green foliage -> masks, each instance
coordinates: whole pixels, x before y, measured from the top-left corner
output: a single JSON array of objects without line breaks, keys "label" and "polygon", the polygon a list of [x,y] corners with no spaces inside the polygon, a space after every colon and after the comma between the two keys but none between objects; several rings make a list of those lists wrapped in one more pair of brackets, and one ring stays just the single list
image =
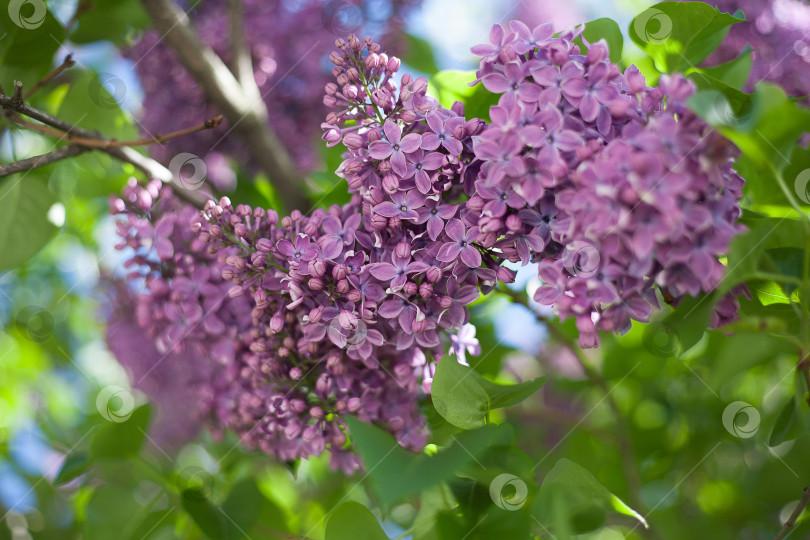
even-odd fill
[{"label": "green foliage", "polygon": [[[65,38],[65,30],[49,11],[45,12],[44,18],[40,20],[33,20],[34,13],[28,11],[22,6],[22,19],[14,21],[5,7],[0,13],[0,80],[5,88],[9,88],[14,80],[18,80],[27,86],[32,85],[51,68],[53,57]],[[28,23],[24,20],[28,16]],[[34,6],[29,3],[29,8]]]},{"label": "green foliage", "polygon": [[47,218],[48,211],[56,200],[42,179],[35,173],[29,174],[17,174],[0,180],[0,200],[3,204],[3,210],[0,215],[0,273],[20,264],[38,252],[56,233],[57,229]]},{"label": "green foliage", "polygon": [[645,527],[648,527],[646,520],[636,511],[631,508],[608,490],[587,470],[573,461],[564,458],[558,461],[544,479],[534,503],[534,509],[537,519],[553,530],[558,530],[561,537],[566,538],[566,534],[581,534],[595,530],[603,524],[609,511],[615,511],[633,518]]},{"label": "green foliage", "polygon": [[705,59],[720,45],[727,33],[730,25],[743,21],[745,17],[723,13],[716,8],[702,2],[663,2],[654,5],[635,17],[630,25],[629,34],[636,45],[653,58],[658,69],[665,73],[682,72],[695,67]]},{"label": "green foliage", "polygon": [[454,356],[445,356],[438,364],[431,388],[432,401],[436,411],[450,423],[464,429],[474,429],[485,425],[490,411],[494,409],[516,405],[539,390],[545,382],[545,377],[513,385],[503,385],[489,382],[473,369],[461,365]]},{"label": "green foliage", "polygon": [[428,92],[439,100],[442,105],[449,108],[456,101],[461,101],[465,106],[466,118],[481,118],[489,121],[489,108],[497,104],[499,96],[489,92],[479,83],[474,86],[468,85],[476,79],[475,72],[469,71],[448,70],[437,73],[429,81]]},{"label": "green foliage", "polygon": [[354,501],[347,501],[342,503],[333,510],[327,522],[325,540],[354,540],[360,535],[363,539],[374,540],[389,540],[374,515],[366,507]]},{"label": "green foliage", "polygon": [[146,28],[149,23],[148,17],[140,3],[136,0],[94,0],[91,8],[81,12],[77,18],[76,23],[69,35],[71,42],[82,44],[98,41],[110,41],[124,47],[128,42],[128,37],[133,31]]},{"label": "green foliage", "polygon": [[[611,19],[607,18],[601,18],[586,23],[582,35],[588,43],[595,43],[601,39],[605,40],[608,46],[610,57],[610,61],[616,64],[621,64],[623,57],[623,37],[619,25]],[[577,38],[577,43],[584,46],[581,39]]]},{"label": "green foliage", "polygon": [[432,47],[428,41],[420,37],[407,33],[406,37],[407,55],[402,59],[407,65],[423,73],[432,74],[438,71]]}]

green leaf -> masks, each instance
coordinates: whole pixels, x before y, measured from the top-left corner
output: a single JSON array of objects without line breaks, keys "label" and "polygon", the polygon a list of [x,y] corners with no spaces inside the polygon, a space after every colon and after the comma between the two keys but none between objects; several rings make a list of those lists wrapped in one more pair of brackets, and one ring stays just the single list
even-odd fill
[{"label": "green leaf", "polygon": [[429,41],[420,37],[410,34],[406,34],[407,47],[408,55],[402,60],[408,65],[421,72],[429,75],[438,72],[434,54]]},{"label": "green leaf", "polygon": [[262,494],[253,478],[246,478],[237,483],[232,489],[221,506],[222,512],[227,516],[228,536],[232,538],[242,538],[245,532],[250,530],[259,518],[265,498]]},{"label": "green leaf", "polygon": [[17,174],[0,181],[0,200],[3,210],[0,215],[0,272],[21,264],[31,257],[50,241],[57,229],[47,218],[48,210],[56,201],[45,182],[35,175]]},{"label": "green leaf", "polygon": [[748,44],[737,58],[726,63],[711,67],[699,68],[697,72],[707,75],[713,79],[717,80],[737,90],[742,90],[747,82],[750,73],[752,62],[752,49]]},{"label": "green leaf", "polygon": [[653,58],[659,70],[667,73],[684,72],[698,65],[721,44],[732,24],[744,21],[744,17],[722,13],[717,9],[703,2],[663,2],[654,5],[635,17],[630,25],[629,34],[634,43]]},{"label": "green leaf", "polygon": [[149,24],[150,19],[137,0],[94,0],[90,5],[89,9],[81,12],[77,18],[77,24],[70,34],[70,41],[81,44],[104,40],[113,42],[119,45],[126,45],[133,30],[146,28]]},{"label": "green leaf", "polygon": [[443,105],[448,108],[452,106],[455,101],[461,101],[465,106],[466,118],[480,118],[488,121],[490,108],[498,104],[499,95],[488,91],[480,83],[472,87],[467,84],[477,79],[474,71],[447,70],[438,73],[429,80],[428,93],[437,99]]},{"label": "green leaf", "polygon": [[489,410],[515,405],[526,399],[542,387],[546,379],[542,377],[514,385],[504,385],[493,383],[485,379],[473,369],[459,364],[454,357],[446,356],[438,363],[431,389],[432,401],[438,413],[453,425],[465,429],[474,429],[485,425]]},{"label": "green leaf", "polygon": [[695,345],[702,337],[709,325],[715,304],[718,298],[718,294],[708,294],[695,298],[686,295],[675,310],[662,320],[661,325],[670,335],[670,339],[675,338],[680,346],[680,352],[685,352]]},{"label": "green leaf", "polygon": [[800,413],[795,399],[792,396],[781,411],[772,430],[767,444],[772,447],[777,446],[789,440],[795,439],[802,431],[802,424],[800,420]]},{"label": "green leaf", "polygon": [[151,406],[147,404],[134,409],[130,417],[122,422],[106,421],[96,432],[91,443],[91,455],[93,459],[108,458],[121,458],[139,454],[145,438],[152,412]]},{"label": "green leaf", "polygon": [[[582,36],[588,42],[592,44],[595,43],[601,39],[605,40],[608,46],[610,61],[616,64],[620,64],[623,57],[623,36],[620,28],[616,22],[609,18],[601,18],[586,23]],[[582,45],[582,41],[577,37],[577,43]]]},{"label": "green leaf", "polygon": [[631,508],[608,490],[587,470],[573,461],[563,458],[555,464],[544,479],[532,508],[535,516],[541,523],[551,525],[556,529],[569,525],[575,534],[581,534],[597,529],[604,523],[607,512],[612,510],[633,517],[646,528],[648,523],[640,514]]},{"label": "green leaf", "polygon": [[68,454],[59,472],[53,482],[54,485],[61,485],[69,482],[84,473],[88,468],[91,462],[89,454],[85,452],[76,452]]},{"label": "green leaf", "polygon": [[97,540],[118,540],[130,538],[130,534],[137,528],[137,523],[141,514],[138,510],[140,507],[134,498],[131,489],[122,486],[107,484],[97,488],[85,507],[85,538]]},{"label": "green leaf", "polygon": [[0,9],[0,77],[7,90],[14,80],[19,80],[27,86],[33,85],[52,68],[54,55],[64,40],[65,32],[63,27],[50,11],[45,11],[43,19],[34,20],[37,14],[33,9],[34,3],[28,3],[22,6],[21,18],[14,17],[4,8]]},{"label": "green leaf", "polygon": [[347,501],[342,503],[333,510],[326,524],[325,540],[355,540],[359,537],[369,540],[389,540],[376,518],[365,506],[353,501]]},{"label": "green leaf", "polygon": [[210,502],[203,491],[199,488],[192,488],[184,490],[181,494],[181,503],[183,508],[191,517],[203,533],[209,538],[213,540],[224,540],[228,538],[227,533],[227,519],[220,509]]},{"label": "green leaf", "polygon": [[379,499],[383,507],[389,508],[395,503],[452,477],[470,463],[486,449],[496,444],[509,444],[504,439],[508,432],[498,426],[490,425],[480,429],[463,433],[452,439],[452,443],[444,449],[431,456],[410,452],[401,447],[391,435],[376,426],[365,423],[353,417],[347,417],[346,422],[349,428],[352,443],[360,455],[365,465],[373,491]]},{"label": "green leaf", "polygon": [[124,140],[136,138],[138,134],[133,122],[121,109],[120,105],[131,90],[122,78],[110,73],[97,73],[89,71],[78,71],[74,70],[74,77],[62,101],[56,116],[67,122],[89,130],[98,131],[106,138]]}]

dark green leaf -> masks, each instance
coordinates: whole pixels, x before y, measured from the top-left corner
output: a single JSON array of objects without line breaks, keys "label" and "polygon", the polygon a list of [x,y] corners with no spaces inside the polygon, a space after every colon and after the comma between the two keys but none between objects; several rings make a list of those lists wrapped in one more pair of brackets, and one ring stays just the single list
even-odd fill
[{"label": "dark green leaf", "polygon": [[453,438],[453,442],[446,448],[431,456],[410,452],[402,448],[391,435],[376,426],[362,422],[353,417],[348,417],[346,421],[348,425],[352,442],[359,453],[369,473],[370,482],[383,507],[389,508],[396,502],[450,478],[467,465],[487,448],[495,444],[509,444],[504,439],[505,431],[495,426],[490,425],[480,429],[463,433]]},{"label": "dark green leaf", "polygon": [[658,68],[667,73],[686,71],[697,66],[717,48],[726,36],[729,26],[745,19],[723,12],[703,2],[663,2],[654,5],[635,17],[630,25],[629,32],[631,39],[654,59]]},{"label": "dark green leaf", "polygon": [[355,540],[359,538],[370,540],[389,540],[376,518],[365,506],[353,501],[347,501],[342,503],[333,510],[326,524],[325,540]]},{"label": "dark green leaf", "polygon": [[108,458],[119,458],[136,455],[140,452],[145,438],[152,412],[151,406],[147,404],[133,410],[131,416],[122,422],[107,421],[95,432],[91,445],[91,455],[93,459]]},{"label": "dark green leaf", "polygon": [[43,14],[45,18],[35,19],[38,14],[34,9],[35,2],[21,4],[20,18],[14,13],[9,13],[5,7],[0,10],[0,73],[4,87],[8,89],[15,80],[19,80],[29,87],[34,84],[53,67],[55,54],[64,40],[65,32],[58,20],[47,9]]},{"label": "dark green leaf", "polygon": [[131,90],[123,79],[112,73],[98,73],[87,71],[78,71],[74,70],[74,77],[62,101],[56,116],[65,121],[83,128],[100,132],[104,137],[125,140],[137,137],[137,130],[129,117],[121,110],[120,105]]},{"label": "dark green leaf", "polygon": [[456,100],[464,103],[467,118],[480,118],[488,120],[490,107],[496,105],[500,96],[486,90],[480,83],[472,87],[467,84],[477,79],[474,71],[447,70],[438,73],[429,79],[429,93],[436,98],[446,107],[451,107]]},{"label": "dark green leaf", "polygon": [[86,43],[103,40],[111,41],[119,45],[126,45],[128,36],[136,29],[146,28],[149,23],[149,19],[138,0],[93,0],[88,9],[81,12],[77,19],[77,24],[70,34],[70,40],[75,43]]},{"label": "dark green leaf", "polygon": [[737,58],[726,63],[711,67],[699,68],[698,72],[702,73],[731,87],[738,90],[742,90],[747,82],[750,73],[752,61],[752,50],[749,44],[740,54]]},{"label": "dark green leaf", "polygon": [[0,214],[0,272],[21,264],[31,257],[48,243],[57,230],[47,218],[48,211],[56,201],[44,181],[34,175],[18,174],[0,180],[0,200],[4,209]]},{"label": "dark green leaf", "polygon": [[406,64],[423,73],[430,75],[439,71],[437,67],[433,51],[429,41],[411,34],[406,34],[407,46],[408,54],[403,60]]},{"label": "dark green leaf", "polygon": [[[623,38],[621,30],[616,22],[609,18],[601,18],[586,23],[582,36],[587,41],[592,44],[603,38],[607,43],[611,62],[616,64],[620,64],[623,57]],[[581,40],[577,40],[581,45]]]},{"label": "dark green leaf", "polygon": [[[535,517],[541,522],[558,528],[561,521],[566,521],[577,535],[594,530],[604,523],[607,512],[613,510],[632,517],[646,527],[647,524],[643,517],[611,493],[587,469],[565,458],[557,462],[545,477],[533,506]],[[555,510],[555,502],[558,506]]]},{"label": "dark green leaf", "polygon": [[185,489],[181,494],[181,503],[184,510],[189,514],[200,529],[206,536],[212,540],[225,540],[228,538],[227,533],[227,519],[220,509],[210,502],[203,491],[198,488]]},{"label": "dark green leaf", "polygon": [[102,485],[96,489],[85,508],[85,538],[97,540],[120,540],[124,538],[130,538],[130,534],[137,528],[140,507],[134,498],[130,489],[122,486],[112,485]]},{"label": "dark green leaf", "polygon": [[767,444],[772,447],[777,446],[789,440],[795,439],[802,431],[802,424],[799,418],[801,414],[795,399],[792,397],[781,411],[772,430]]},{"label": "dark green leaf", "polygon": [[69,482],[84,473],[90,465],[90,456],[85,452],[77,452],[68,454],[59,472],[53,482],[56,485],[61,485]]},{"label": "dark green leaf", "polygon": [[485,425],[489,410],[510,406],[519,403],[539,390],[545,382],[544,377],[513,385],[503,385],[490,382],[470,367],[463,366],[453,357],[447,356],[438,363],[431,389],[432,400],[437,411],[451,424],[464,429],[473,429]]}]

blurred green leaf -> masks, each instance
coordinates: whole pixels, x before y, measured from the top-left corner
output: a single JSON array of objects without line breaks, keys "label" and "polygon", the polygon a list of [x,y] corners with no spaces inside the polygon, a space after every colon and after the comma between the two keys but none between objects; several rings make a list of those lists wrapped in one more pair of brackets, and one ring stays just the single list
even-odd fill
[{"label": "blurred green leaf", "polygon": [[21,264],[31,257],[50,241],[57,229],[47,218],[48,211],[56,200],[43,180],[34,174],[17,174],[0,180],[0,200],[4,209],[0,214],[0,272]]},{"label": "blurred green leaf", "polygon": [[802,431],[803,426],[800,420],[800,413],[795,399],[792,396],[782,409],[778,417],[769,437],[768,444],[770,447],[777,446],[789,440],[795,439]]},{"label": "blurred green leaf", "polygon": [[33,85],[54,66],[53,57],[64,40],[65,32],[63,27],[50,11],[45,11],[43,19],[33,20],[37,14],[34,9],[35,3],[27,3],[20,6],[21,10],[19,14],[11,12],[4,7],[0,13],[0,78],[8,92],[13,80],[21,80],[25,86]]},{"label": "blurred green leaf", "polygon": [[660,70],[667,73],[682,72],[695,67],[705,59],[721,44],[727,33],[730,25],[744,21],[744,17],[722,13],[718,9],[702,2],[662,2],[652,6],[636,16],[630,24],[629,35],[636,45],[652,57]]},{"label": "blurred green leaf", "polygon": [[76,452],[68,454],[59,472],[53,482],[54,485],[61,485],[67,483],[76,478],[85,472],[91,463],[89,454],[85,452]]},{"label": "blurred green leaf", "polygon": [[131,490],[124,486],[112,485],[102,485],[96,489],[84,510],[85,514],[85,538],[96,540],[115,540],[130,539],[133,532],[137,529],[139,520],[144,512],[133,496]]},{"label": "blurred green leaf", "polygon": [[441,104],[448,108],[452,106],[455,101],[461,101],[465,105],[466,118],[480,118],[488,121],[490,107],[497,105],[500,96],[488,91],[479,83],[472,87],[467,84],[477,79],[474,71],[447,70],[438,73],[429,80],[428,93],[437,98]]},{"label": "blurred green leaf", "polygon": [[637,520],[646,528],[648,524],[644,518],[608,490],[587,470],[571,460],[564,458],[557,462],[545,477],[533,506],[535,517],[542,523],[554,526],[562,521],[570,525],[576,534],[582,534],[596,529],[604,523],[608,511],[613,510],[632,517]]},{"label": "blurred green leaf", "polygon": [[[582,36],[587,41],[592,44],[604,38],[608,46],[610,61],[616,64],[620,64],[623,57],[623,38],[620,27],[613,19],[607,18],[601,18],[586,23]],[[583,45],[581,39],[577,38],[576,43]]]},{"label": "blurred green leaf", "polygon": [[181,503],[184,510],[189,514],[200,529],[206,536],[212,540],[224,540],[228,539],[227,530],[226,518],[222,511],[209,501],[205,493],[200,488],[196,488],[185,489],[181,494]]},{"label": "blurred green leaf", "polygon": [[110,458],[120,458],[137,455],[143,446],[152,413],[151,405],[147,404],[136,408],[128,419],[122,422],[107,421],[95,432],[91,445],[91,455],[93,459]]},{"label": "blurred green leaf", "polygon": [[56,116],[62,120],[89,130],[98,131],[104,138],[123,140],[137,138],[138,134],[136,127],[127,114],[121,110],[120,105],[130,91],[123,79],[112,73],[98,73],[73,69],[74,77],[61,103]]},{"label": "blurred green leaf", "polygon": [[485,425],[489,410],[515,405],[526,399],[542,387],[546,379],[542,377],[514,385],[504,385],[493,383],[485,379],[472,368],[459,364],[455,357],[446,356],[438,363],[431,388],[432,401],[437,411],[451,424],[464,429],[474,429]]},{"label": "blurred green leaf", "polygon": [[406,34],[407,51],[407,55],[403,60],[406,64],[423,73],[430,75],[438,72],[435,57],[430,42],[423,38],[410,34]]},{"label": "blurred green leaf", "polygon": [[726,63],[710,67],[698,68],[697,73],[702,73],[731,87],[738,90],[742,90],[747,82],[750,73],[752,62],[752,49],[748,44],[738,56],[738,57]]},{"label": "blurred green leaf", "polygon": [[378,427],[363,422],[353,417],[347,417],[346,421],[348,425],[352,443],[359,453],[365,465],[372,488],[384,508],[389,508],[396,502],[446,480],[452,477],[488,447],[499,443],[506,444],[510,441],[503,441],[503,436],[506,432],[492,425],[458,435],[448,447],[431,456],[411,452],[402,448],[392,436]]},{"label": "blurred green leaf", "polygon": [[84,10],[80,11],[75,28],[70,33],[70,41],[81,44],[104,40],[113,42],[119,45],[126,45],[133,30],[146,28],[149,24],[150,19],[137,0],[90,0]]},{"label": "blurred green leaf", "polygon": [[365,506],[353,501],[347,501],[342,503],[333,510],[326,524],[325,540],[354,540],[361,536],[364,540],[389,540],[376,518]]}]

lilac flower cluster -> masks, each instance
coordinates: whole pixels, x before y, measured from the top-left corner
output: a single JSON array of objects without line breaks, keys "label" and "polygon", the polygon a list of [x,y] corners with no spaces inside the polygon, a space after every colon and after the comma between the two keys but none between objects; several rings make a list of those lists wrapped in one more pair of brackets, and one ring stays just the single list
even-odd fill
[{"label": "lilac flower cluster", "polygon": [[170,432],[181,418],[194,417],[197,425],[211,415],[216,415],[218,403],[228,392],[232,360],[241,345],[239,335],[250,323],[249,306],[244,299],[230,299],[227,293],[230,284],[221,278],[219,265],[190,229],[198,211],[177,199],[169,188],[156,179],[143,187],[131,179],[121,198],[111,199],[111,211],[122,218],[117,222],[118,234],[123,241],[115,247],[132,253],[125,265],[132,270],[126,278],[142,291],[137,294],[125,286],[117,289],[116,296],[118,306],[108,327],[107,338],[110,348],[132,377],[133,384],[156,402],[159,416],[165,420],[158,423],[158,439],[180,442],[196,430]]},{"label": "lilac flower cluster", "polygon": [[472,51],[482,57],[477,76],[485,88],[502,96],[491,112],[492,122],[474,141],[475,156],[482,162],[472,198],[467,203],[466,221],[484,234],[478,242],[514,262],[537,261],[543,286],[534,294],[537,302],[553,306],[561,318],[576,317],[582,347],[598,346],[597,330],[626,332],[632,320],[647,321],[658,304],[655,287],[677,303],[683,296],[713,291],[725,271],[718,258],[727,252],[729,241],[737,233],[742,181],[731,169],[734,148],[683,105],[695,88],[681,76],[663,77],[658,88],[649,88],[635,66],[622,73],[609,59],[606,43],[585,44],[585,52],[575,44],[576,30],[553,36],[550,24],[531,29],[514,20],[508,30],[496,24],[490,36],[491,44],[477,46]]},{"label": "lilac flower cluster", "polygon": [[[315,105],[320,98],[320,90],[330,74],[324,67],[323,48],[334,40],[336,34],[344,35],[353,27],[362,25],[380,32],[400,28],[402,15],[419,0],[304,0],[293,2],[282,0],[244,0],[244,38],[251,48],[255,79],[268,109],[270,123],[277,133],[283,133],[285,146],[302,170],[309,170],[318,163],[318,154],[311,143],[317,134],[317,126],[325,112]],[[142,126],[151,133],[163,133],[198,124],[201,118],[208,118],[218,114],[157,32],[149,31],[125,55],[133,60],[144,91]],[[243,163],[249,160],[242,147],[230,138],[222,139],[222,131],[202,131],[152,148],[156,158],[167,163],[178,152],[191,152],[205,159],[211,179],[220,187],[232,180],[233,174],[227,164],[229,157]],[[230,55],[228,9],[226,0],[193,2],[189,13],[202,40],[228,61]]]},{"label": "lilac flower cluster", "polygon": [[712,65],[728,62],[737,57],[747,44],[752,48],[752,67],[746,91],[752,91],[755,84],[760,81],[770,81],[783,87],[787,93],[795,97],[810,96],[810,3],[803,0],[718,0],[711,3],[722,11],[732,13],[740,9],[745,13],[746,21],[731,26],[728,35],[722,44],[709,58],[706,63]]}]

